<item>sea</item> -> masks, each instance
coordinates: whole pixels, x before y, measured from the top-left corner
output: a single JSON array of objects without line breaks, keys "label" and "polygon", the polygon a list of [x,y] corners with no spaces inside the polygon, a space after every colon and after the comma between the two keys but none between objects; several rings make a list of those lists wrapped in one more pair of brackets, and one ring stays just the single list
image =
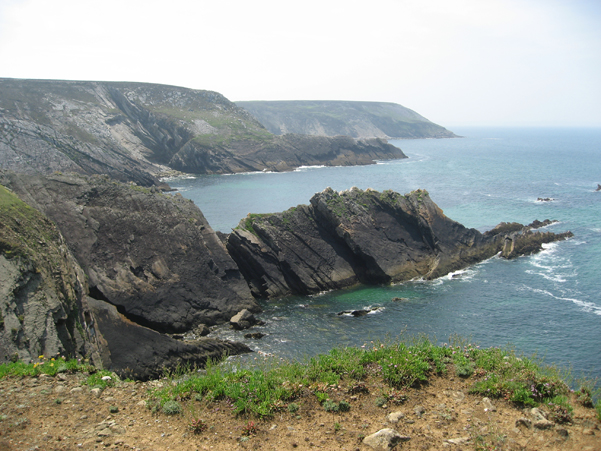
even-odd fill
[{"label": "sea", "polygon": [[[527,224],[536,219],[550,219],[559,221],[546,229],[554,232],[573,231],[573,239],[547,245],[539,254],[508,260],[496,257],[433,281],[417,280],[387,286],[364,286],[306,296],[295,296],[261,302],[263,312],[258,315],[266,324],[253,330],[266,334],[261,340],[245,339],[243,333],[223,327],[213,333],[218,337],[245,342],[256,352],[246,359],[261,356],[302,360],[337,347],[360,346],[426,335],[439,344],[461,339],[483,347],[510,347],[520,354],[568,369],[576,376],[601,377],[601,191],[595,191],[601,180],[601,128],[507,128],[457,127],[451,129],[463,138],[446,139],[390,140],[391,144],[401,148],[409,158],[400,160],[380,161],[373,165],[336,167],[302,167],[287,173],[249,173],[230,175],[190,175],[169,180],[170,185],[196,203],[214,229],[227,233],[249,213],[279,212],[300,204],[308,204],[313,194],[329,187],[341,191],[352,187],[394,190],[402,194],[424,188],[449,218],[483,232],[504,221]],[[338,314],[343,310],[375,308],[370,314],[360,317]]]}]

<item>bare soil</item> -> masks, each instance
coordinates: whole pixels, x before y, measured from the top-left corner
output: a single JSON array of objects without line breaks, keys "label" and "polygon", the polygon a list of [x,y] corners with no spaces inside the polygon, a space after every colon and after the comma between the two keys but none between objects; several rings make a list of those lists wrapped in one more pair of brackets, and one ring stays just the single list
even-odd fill
[{"label": "bare soil", "polygon": [[[379,380],[369,378],[366,382],[367,393],[349,394],[344,388],[329,388],[330,399],[349,401],[351,410],[343,413],[326,412],[309,391],[295,402],[301,407],[294,414],[285,409],[274,417],[262,420],[233,414],[231,406],[225,401],[210,403],[206,401],[182,400],[182,414],[169,416],[162,413],[153,413],[146,406],[148,390],[168,381],[135,382],[120,382],[96,395],[85,383],[85,374],[60,374],[55,377],[6,378],[0,381],[0,450],[87,450],[100,449],[123,450],[265,450],[314,449],[337,450],[372,450],[362,442],[364,437],[389,427],[410,439],[396,446],[396,450],[560,450],[601,451],[601,429],[594,410],[574,403],[573,422],[565,424],[555,424],[544,430],[534,427],[535,419],[529,409],[522,409],[507,400],[492,400],[492,408],[482,397],[469,394],[468,389],[473,381],[450,376],[432,378],[428,384],[402,393],[407,399],[401,403],[376,406],[376,400],[385,388]],[[190,428],[190,420],[198,418],[206,421],[207,429],[196,435]],[[401,411],[404,415],[398,422],[387,422],[388,414]],[[251,420],[256,433],[247,434]]]}]

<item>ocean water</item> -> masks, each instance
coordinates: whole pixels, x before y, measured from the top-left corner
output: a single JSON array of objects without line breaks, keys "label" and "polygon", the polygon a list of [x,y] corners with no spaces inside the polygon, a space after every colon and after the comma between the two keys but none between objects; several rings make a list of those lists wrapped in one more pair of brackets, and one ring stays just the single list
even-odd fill
[{"label": "ocean water", "polygon": [[[261,340],[246,340],[241,333],[222,328],[217,333],[219,337],[244,341],[256,351],[289,359],[297,359],[327,351],[336,346],[359,346],[376,340],[392,340],[402,336],[426,334],[440,342],[448,342],[450,337],[457,334],[481,346],[511,346],[527,356],[535,354],[546,362],[572,368],[574,373],[601,377],[601,192],[594,192],[601,181],[601,129],[553,128],[455,128],[454,132],[465,137],[460,139],[390,141],[405,151],[409,159],[380,162],[376,165],[348,167],[310,167],[287,173],[263,173],[177,178],[168,182],[199,206],[214,229],[228,233],[248,213],[262,213],[282,211],[298,204],[306,204],[314,193],[330,187],[340,191],[355,186],[360,188],[391,189],[403,193],[419,188],[428,190],[431,197],[449,217],[484,232],[502,221],[528,223],[534,220],[555,219],[560,221],[547,229],[558,232],[572,230],[574,239],[549,245],[540,254],[508,261],[496,257],[457,273],[432,281],[413,281],[392,286],[362,287],[305,297],[292,297],[264,302],[261,317],[267,324],[256,329],[268,335]],[[338,311],[369,307],[381,307],[364,317],[339,316]],[[538,197],[553,198],[552,202],[538,202]],[[404,301],[391,301],[398,296]]]}]

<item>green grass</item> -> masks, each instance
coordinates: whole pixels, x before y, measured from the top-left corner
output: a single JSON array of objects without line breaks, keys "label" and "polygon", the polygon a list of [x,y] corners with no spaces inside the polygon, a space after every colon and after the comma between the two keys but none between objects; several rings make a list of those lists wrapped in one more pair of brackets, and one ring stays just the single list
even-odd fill
[{"label": "green grass", "polygon": [[[298,412],[300,398],[314,397],[327,411],[341,413],[352,408],[345,396],[369,391],[370,383],[376,382],[380,393],[376,402],[400,404],[406,400],[405,389],[426,385],[433,376],[461,373],[470,387],[470,393],[514,402],[517,407],[545,405],[557,422],[571,421],[573,409],[570,403],[569,371],[546,365],[534,358],[518,356],[512,348],[481,348],[455,338],[450,344],[437,345],[425,337],[391,343],[372,342],[361,347],[337,348],[302,362],[291,362],[267,359],[261,363],[245,368],[229,361],[208,363],[202,374],[190,369],[181,369],[165,376],[163,386],[149,390],[148,407],[156,413],[177,414],[182,403],[196,401],[205,403],[222,402],[229,406],[234,414],[244,414],[257,418],[271,417],[279,412]],[[41,373],[52,375],[61,372],[90,371],[87,385],[104,387],[113,384],[116,380],[102,381],[103,376],[112,374],[106,371],[96,371],[88,365],[72,360],[41,358],[39,363],[27,364],[19,362],[0,365],[0,377],[34,376]],[[595,380],[580,381],[580,390],[573,395],[576,402],[596,409],[601,421],[601,400],[593,401],[599,394]]]},{"label": "green grass", "polygon": [[[75,359],[53,358],[49,359],[41,355],[38,362],[34,363],[25,363],[21,361],[0,364],[0,379],[6,377],[16,377],[37,376],[41,374],[46,374],[50,376],[54,376],[59,373],[92,372],[96,372],[96,374],[100,374],[93,366],[87,363],[79,361]],[[105,374],[111,374],[109,371]]]},{"label": "green grass", "polygon": [[545,366],[533,359],[516,356],[514,350],[497,348],[481,349],[470,344],[436,345],[426,338],[418,338],[407,343],[401,342],[391,344],[373,343],[362,348],[336,348],[325,354],[314,357],[303,363],[289,362],[266,363],[253,368],[239,369],[228,363],[221,364],[209,363],[205,374],[189,373],[184,379],[181,375],[173,375],[166,387],[154,390],[149,396],[158,409],[168,401],[193,399],[197,394],[210,401],[227,400],[235,414],[249,414],[256,417],[269,417],[282,410],[294,411],[297,400],[307,394],[312,395],[329,411],[335,411],[342,401],[333,399],[343,393],[353,393],[368,378],[379,378],[386,383],[392,395],[383,397],[384,402],[398,398],[398,402],[403,402],[402,390],[428,383],[431,377],[466,367],[470,370],[462,374],[471,384],[470,392],[494,398],[503,397],[520,405],[535,406],[543,403],[555,405],[558,415],[570,414],[571,410],[566,397],[570,390],[563,378],[565,373],[555,368]]}]

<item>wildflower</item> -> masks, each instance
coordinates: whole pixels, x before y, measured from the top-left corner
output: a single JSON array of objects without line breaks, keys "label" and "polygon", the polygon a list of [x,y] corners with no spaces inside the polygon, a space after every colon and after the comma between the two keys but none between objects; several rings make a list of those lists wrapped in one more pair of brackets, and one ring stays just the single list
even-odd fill
[{"label": "wildflower", "polygon": [[55,358],[51,358],[51,361],[55,361]]},{"label": "wildflower", "polygon": [[41,359],[44,359],[44,355],[41,355],[37,358]]}]

